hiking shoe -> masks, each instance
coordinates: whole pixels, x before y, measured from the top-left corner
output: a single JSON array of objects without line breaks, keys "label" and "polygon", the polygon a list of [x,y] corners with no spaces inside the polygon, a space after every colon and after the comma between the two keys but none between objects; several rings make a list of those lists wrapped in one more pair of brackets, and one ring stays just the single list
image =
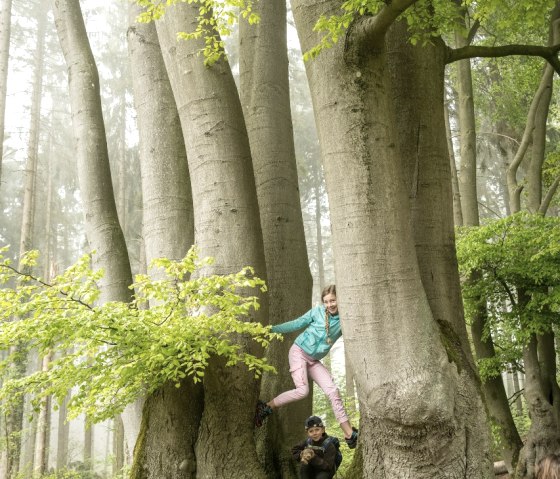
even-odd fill
[{"label": "hiking shoe", "polygon": [[358,435],[358,431],[359,430],[354,427],[352,427],[352,434],[349,438],[345,438],[345,441],[347,445],[350,449],[354,449],[357,445]]},{"label": "hiking shoe", "polygon": [[261,427],[265,419],[270,415],[271,415],[273,411],[271,407],[269,406],[263,401],[259,399],[257,403],[255,414],[254,421],[256,427]]}]

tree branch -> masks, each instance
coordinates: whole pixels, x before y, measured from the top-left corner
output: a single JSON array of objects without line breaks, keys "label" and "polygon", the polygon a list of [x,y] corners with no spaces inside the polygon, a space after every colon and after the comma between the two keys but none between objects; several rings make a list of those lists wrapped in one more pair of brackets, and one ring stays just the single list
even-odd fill
[{"label": "tree branch", "polygon": [[[367,45],[369,50],[373,46],[379,43],[389,28],[399,16],[403,12],[419,0],[394,0],[387,2],[385,6],[374,16],[363,16],[354,21],[347,32],[346,39],[346,45],[355,44],[359,50],[362,45]],[[351,36],[352,42],[349,41]]]},{"label": "tree branch", "polygon": [[3,263],[0,264],[0,268],[5,268],[12,271],[15,275],[28,278],[40,285],[46,288],[52,289],[56,289],[58,293],[66,297],[70,300],[79,304],[91,310],[94,308],[92,306],[84,302],[79,298],[77,298],[63,291],[51,284],[44,281],[39,278],[27,273],[22,272],[8,264]]},{"label": "tree branch", "polygon": [[446,64],[448,64],[459,60],[477,57],[500,57],[517,55],[532,56],[538,56],[544,58],[560,76],[560,61],[557,55],[560,50],[560,44],[549,46],[528,45],[516,44],[492,47],[480,46],[468,46],[455,49],[448,47],[447,53]]},{"label": "tree branch", "polygon": [[550,187],[548,191],[539,208],[538,213],[544,216],[549,207],[550,203],[560,184],[560,175],[554,181]]}]

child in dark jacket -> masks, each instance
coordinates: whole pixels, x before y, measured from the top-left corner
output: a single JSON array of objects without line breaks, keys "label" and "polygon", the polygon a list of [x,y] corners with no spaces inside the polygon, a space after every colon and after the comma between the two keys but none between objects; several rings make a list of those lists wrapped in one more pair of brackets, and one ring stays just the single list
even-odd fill
[{"label": "child in dark jacket", "polygon": [[308,438],[292,448],[292,452],[293,458],[301,463],[300,470],[300,479],[332,479],[336,472],[336,468],[335,463],[337,452],[336,448],[333,442],[327,440],[328,436],[325,431],[321,418],[314,416],[310,416],[305,423],[305,427]]}]

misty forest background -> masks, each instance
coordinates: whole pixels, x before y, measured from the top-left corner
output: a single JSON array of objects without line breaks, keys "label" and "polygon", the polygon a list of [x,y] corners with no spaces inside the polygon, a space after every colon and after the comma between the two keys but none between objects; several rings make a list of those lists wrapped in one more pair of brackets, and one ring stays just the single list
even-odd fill
[{"label": "misty forest background", "polygon": [[[492,48],[500,44],[517,44],[518,48],[495,56],[481,50],[446,62],[443,80],[442,118],[446,122],[439,124],[441,135],[445,129],[446,167],[450,171],[436,180],[447,185],[453,197],[449,204],[431,203],[432,212],[449,211],[457,231],[457,250],[469,343],[482,381],[474,390],[482,391],[486,406],[476,407],[488,428],[487,454],[481,464],[498,463],[496,473],[507,470],[512,477],[533,478],[533,466],[539,457],[560,447],[560,390],[556,379],[557,351],[555,337],[560,311],[558,294],[560,275],[560,204],[556,193],[560,179],[560,104],[555,87],[560,69],[554,59],[557,49],[545,60],[542,54],[532,52],[526,45],[554,45],[559,6],[554,2],[526,2],[524,22],[517,22],[512,5],[525,3],[503,1],[492,11],[476,11],[484,4],[464,6],[459,2],[447,2],[456,10],[455,23],[443,36],[447,44],[456,50],[474,43]],[[85,219],[99,214],[91,204],[101,200],[94,198],[97,185],[80,180],[80,175],[92,177],[97,174],[90,157],[79,152],[82,146],[77,131],[94,131],[79,119],[72,107],[77,104],[70,94],[67,62],[61,46],[51,2],[32,0],[0,0],[0,115],[0,138],[3,145],[0,166],[0,246],[10,246],[2,252],[2,263],[50,283],[85,254],[95,250],[102,255],[108,254],[108,263],[114,264],[111,254],[118,254],[116,248],[90,236],[88,232],[103,228],[102,224],[88,225]],[[148,82],[140,73],[137,49],[139,44],[154,45],[145,33],[140,34],[141,41],[133,39],[138,24],[133,23],[141,9],[122,0],[109,0],[102,2],[84,0],[80,2],[59,2],[80,5],[99,78],[99,87],[114,203],[126,245],[132,276],[147,273],[151,259],[163,256],[178,260],[184,256],[192,242],[192,227],[175,220],[177,230],[149,218],[165,216],[163,212],[172,209],[162,204],[158,214],[152,212],[158,198],[146,186],[155,175],[162,173],[163,192],[168,185],[171,194],[181,195],[180,189],[174,190],[170,179],[178,175],[178,170],[161,167],[150,170],[149,144],[142,149],[142,135],[158,139],[175,138],[182,146],[169,155],[179,158],[185,144],[191,176],[203,165],[191,163],[190,155],[200,147],[199,139],[209,138],[210,149],[214,139],[212,131],[197,136],[197,130],[185,125],[184,111],[189,110],[187,117],[192,120],[205,114],[204,109],[198,112],[190,110],[193,98],[182,98],[178,88],[180,73],[168,65],[174,61],[204,62],[204,55],[184,55],[179,61],[179,50],[161,48],[174,93],[160,100],[161,105],[169,108],[169,98],[175,98],[175,117],[180,117],[182,124],[172,121],[150,126],[139,132],[139,111],[146,106],[142,100],[157,95],[156,90],[141,90],[133,80]],[[261,314],[266,316],[268,311],[275,311],[275,322],[292,319],[319,302],[321,289],[326,285],[341,282],[335,273],[345,268],[341,301],[342,316],[372,290],[372,283],[362,282],[357,271],[355,284],[351,281],[352,267],[346,268],[344,255],[337,257],[334,251],[329,205],[322,154],[333,156],[336,149],[328,138],[345,150],[347,138],[336,138],[336,129],[330,129],[320,114],[314,114],[308,77],[316,79],[318,74],[316,70],[306,72],[294,19],[288,4],[284,38],[284,53],[287,57],[287,78],[289,82],[289,111],[278,109],[278,115],[292,125],[293,139],[294,177],[282,180],[280,189],[297,189],[299,196],[294,200],[262,200],[260,196],[261,221],[264,225],[263,210],[272,209],[265,201],[270,201],[279,209],[271,213],[278,227],[270,233],[263,225],[264,249],[268,256],[267,238],[283,243],[284,258],[277,252],[277,265],[271,268],[269,256],[265,257],[269,291],[263,297],[281,289],[286,291],[284,299],[271,296]],[[146,437],[164,438],[164,433],[151,430],[145,415],[141,426],[143,403],[138,404],[138,410],[124,412],[137,418],[128,435],[120,413],[108,419],[100,416],[87,424],[87,414],[77,414],[75,419],[66,420],[67,406],[74,392],[71,388],[63,399],[47,395],[37,402],[32,402],[33,396],[25,393],[21,402],[15,405],[3,397],[5,407],[0,418],[0,478],[58,478],[177,477],[219,477],[219,459],[211,458],[205,463],[196,447],[191,444],[199,469],[198,476],[190,467],[177,466],[169,473],[164,467],[151,465],[148,451],[155,447]],[[396,438],[387,426],[387,436],[374,433],[376,425],[368,429],[365,416],[376,422],[363,398],[370,398],[371,391],[365,386],[356,388],[354,366],[357,360],[348,357],[348,341],[339,341],[324,361],[331,369],[355,424],[359,424],[362,415],[360,446],[354,453],[343,444],[344,460],[339,477],[399,477],[399,467],[421,468],[424,458],[430,457],[430,464],[437,463],[440,472],[430,476],[413,475],[408,477],[458,477],[441,464],[458,456],[439,461],[444,454],[423,436],[426,446],[423,460],[416,456],[392,470],[388,464],[398,463],[399,452],[371,453],[382,450],[381,444],[397,442],[407,449],[400,428]],[[249,132],[249,141],[253,158],[267,149],[272,157],[291,154],[270,141],[253,139],[250,132],[269,126],[261,117],[247,119],[259,109],[251,102],[270,86],[269,71],[255,64],[247,68],[248,56],[252,55],[251,62],[263,61],[256,49],[250,50],[258,35],[265,36],[266,27],[252,34],[258,28],[242,19],[231,24],[231,34],[225,37],[225,48],[235,83],[241,91],[241,101]],[[301,418],[312,412],[325,418],[329,433],[342,437],[323,393],[319,390],[313,394],[313,403],[305,401],[272,424],[279,430],[278,422],[284,422],[286,430],[260,432],[252,439],[252,425],[247,426],[247,434],[242,441],[256,443],[253,447],[264,471],[250,477],[296,477],[295,469],[283,455],[269,452],[290,445],[303,434]],[[0,333],[2,367],[3,383],[14,377],[25,377],[35,372],[48,370],[50,362],[62,354],[59,349],[53,356],[41,354],[38,348],[22,348],[27,354],[16,356],[19,342],[7,343]],[[211,188],[208,184],[232,181],[234,189],[245,189],[246,175],[240,174],[242,179],[210,177],[207,172],[196,180],[201,190],[195,190],[193,178],[193,196],[195,223],[194,238],[201,237],[196,243],[211,242],[213,228],[217,231],[224,226],[206,218],[197,225],[196,211],[214,208],[196,192]],[[268,377],[273,375],[265,371],[260,395],[267,399],[290,382],[284,355],[281,350],[268,360],[283,378],[276,383]],[[241,263],[218,257],[211,273],[228,274],[247,266],[255,267],[257,276],[267,279],[264,266],[250,264],[249,256],[239,253]],[[404,91],[416,84],[420,85],[418,96],[426,95],[427,101],[410,105],[429,117],[440,105],[431,103],[426,91],[431,83],[423,84],[411,70],[401,85]],[[224,256],[235,257],[244,242],[257,251],[251,239],[260,226],[246,234],[233,232]],[[340,181],[352,167],[350,163],[331,169],[330,191],[336,191],[338,201],[348,190]],[[158,25],[159,42],[174,40],[173,32],[190,30],[178,20]],[[304,240],[299,241],[296,233],[290,237],[279,229],[294,216],[301,224]],[[229,391],[209,380],[203,394],[228,396]],[[405,44],[415,51],[426,48],[425,37],[411,37]],[[39,250],[38,262],[32,266],[22,261],[24,252]],[[207,248],[202,247],[204,256],[216,256],[211,250],[220,251],[225,240],[221,239]],[[257,389],[251,389],[248,398],[240,397],[239,404],[254,402],[259,394]],[[198,444],[206,444],[208,448],[218,447],[202,431]],[[315,121],[326,124],[323,134],[325,144],[320,144]],[[101,292],[100,302],[128,300]],[[3,287],[6,291],[16,283],[15,276],[5,277]],[[388,185],[385,198],[394,194],[399,199],[399,188]],[[527,382],[527,375],[536,375],[538,392]],[[350,228],[353,217],[350,209],[337,217],[347,219]],[[383,475],[373,466],[367,461],[378,461],[384,464]],[[371,204],[393,213],[378,199],[369,199]],[[318,93],[315,101],[327,110],[328,102]],[[311,63],[330,54],[327,49],[306,62]],[[144,442],[134,456],[134,447],[139,433]],[[183,394],[201,394],[199,390],[191,391],[181,381]],[[219,59],[215,65],[201,67],[208,69],[223,68],[224,61]],[[2,319],[0,327],[6,330],[8,322],[17,322],[16,318]],[[528,367],[531,358],[536,358],[538,374]],[[360,348],[368,349],[367,342],[353,348],[358,358],[361,354]],[[262,170],[268,167],[253,165],[257,180]],[[328,76],[317,91],[329,90]],[[281,263],[294,268],[281,276]],[[140,53],[148,64],[156,64],[146,53]],[[176,419],[170,419],[162,429],[174,427]],[[495,473],[487,466],[485,474],[477,477],[490,477]],[[354,115],[357,110],[341,108],[343,114]],[[235,201],[229,204],[225,207],[237,214]],[[164,247],[168,237],[173,236],[174,246]],[[446,348],[450,363],[459,360]],[[413,143],[420,144],[422,134],[420,128]],[[216,367],[223,374],[221,367],[210,360],[208,368]],[[399,111],[405,115],[404,110],[397,110],[395,124],[398,131]],[[224,414],[232,416],[230,409],[222,404]],[[396,329],[393,334],[398,345],[400,331]],[[279,125],[276,132],[277,136],[286,134]],[[420,190],[425,185],[415,174]],[[189,432],[178,429],[177,434],[188,436]],[[307,41],[306,51],[317,43]],[[194,76],[197,67],[181,67],[186,71],[191,68]],[[93,136],[95,142],[103,141],[103,136]],[[230,104],[223,103],[221,107],[229,112]],[[294,305],[282,306],[281,301],[290,303],[292,297]],[[225,477],[249,477],[244,475],[234,476],[224,472]],[[395,358],[389,355],[386,361],[389,365]],[[473,394],[468,388],[462,392],[467,396]],[[272,274],[277,274],[276,282],[269,280]],[[397,293],[390,301],[400,302]],[[142,164],[142,155],[147,155],[146,164]],[[382,246],[379,254],[389,254]],[[268,316],[258,320],[268,324]],[[165,410],[167,406],[158,405],[158,411]],[[377,329],[364,326],[368,333]],[[262,84],[254,78],[263,75]],[[332,94],[335,98],[338,91],[333,86]],[[403,9],[417,2],[408,1]],[[417,236],[416,245],[422,243],[422,238]],[[151,216],[146,215],[147,208],[152,208]],[[229,191],[232,186],[228,184],[222,191]],[[400,395],[396,393],[393,401],[398,402]],[[258,6],[254,6],[254,12],[261,14]],[[103,261],[93,265],[104,268]],[[142,27],[155,29],[152,23]],[[220,105],[213,114],[220,115]],[[238,97],[230,91],[228,98]],[[19,415],[13,413],[14,407],[19,409]],[[285,3],[281,1],[270,2],[276,5]],[[411,323],[410,330],[414,332],[416,327]],[[355,245],[360,241],[347,239]],[[171,452],[168,461],[175,460]],[[148,398],[146,403],[155,408]],[[252,417],[249,406],[247,417]],[[295,300],[294,288],[299,296]],[[273,72],[272,77],[282,75]],[[243,123],[243,115],[237,119]],[[235,411],[235,401],[231,407]]]}]

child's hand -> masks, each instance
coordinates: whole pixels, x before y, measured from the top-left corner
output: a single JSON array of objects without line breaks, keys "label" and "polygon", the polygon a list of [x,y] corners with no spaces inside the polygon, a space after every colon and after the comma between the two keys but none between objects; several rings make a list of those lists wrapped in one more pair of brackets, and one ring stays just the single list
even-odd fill
[{"label": "child's hand", "polygon": [[308,463],[315,455],[314,451],[312,449],[308,448],[307,448],[302,451],[300,456],[301,460],[304,464],[308,464]]}]

